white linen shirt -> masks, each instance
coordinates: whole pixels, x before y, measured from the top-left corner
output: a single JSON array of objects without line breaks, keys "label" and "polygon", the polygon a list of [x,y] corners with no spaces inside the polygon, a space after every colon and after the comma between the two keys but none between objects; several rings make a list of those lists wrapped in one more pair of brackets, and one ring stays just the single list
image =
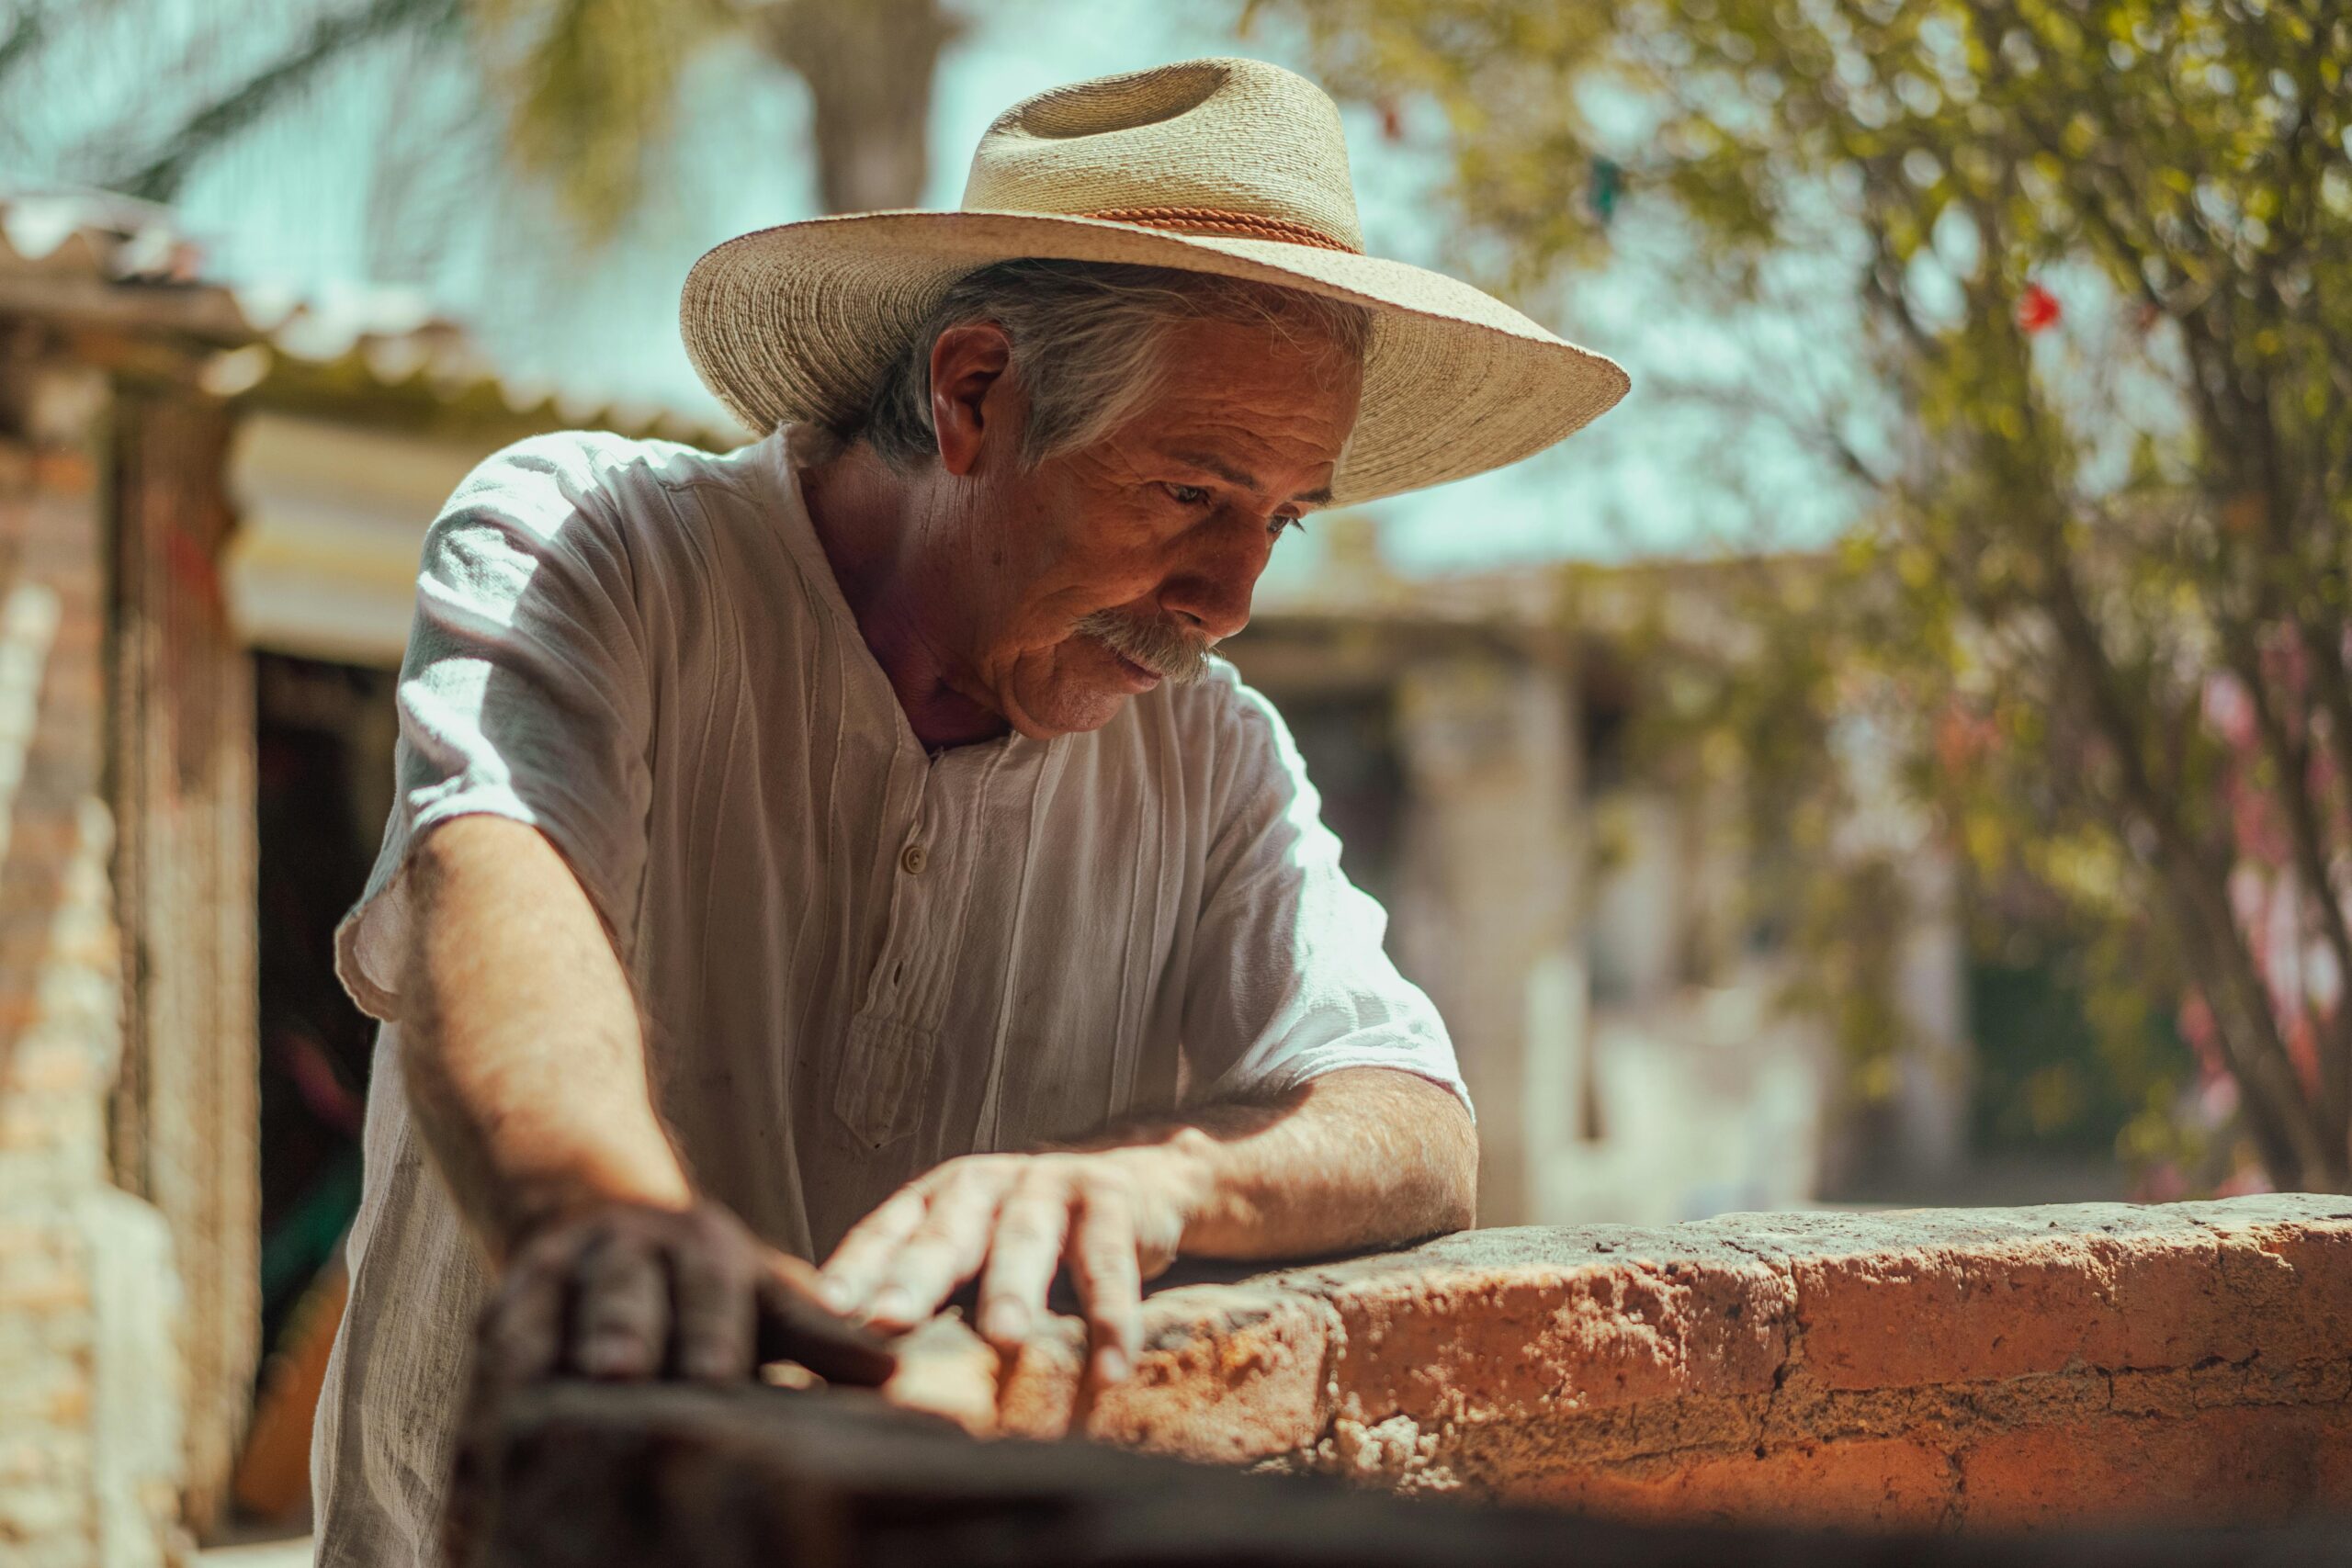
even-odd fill
[{"label": "white linen shirt", "polygon": [[1403,1067],[1466,1096],[1441,1020],[1383,953],[1384,910],[1348,882],[1294,745],[1276,712],[1220,660],[1203,681],[1136,697],[1102,730],[1039,741],[1014,736],[927,755],[863,639],[812,530],[781,433],[729,456],[579,432],[527,440],[490,458],[458,489],[425,539],[415,622],[399,687],[398,797],[369,885],[339,934],[339,972],[380,1030],[365,1138],[366,1190],[347,1253],[352,1285],[313,1438],[321,1565],[430,1563],[474,1320],[487,1292],[483,1264],[413,1132],[397,1076],[408,849],[436,822],[485,812],[536,825],[561,851],[605,922],[639,998],[660,1110],[695,1182],[775,1247],[814,1260],[898,1186],[948,1157],[1076,1135],[1123,1114],[1285,1089],[1334,1068]]}]

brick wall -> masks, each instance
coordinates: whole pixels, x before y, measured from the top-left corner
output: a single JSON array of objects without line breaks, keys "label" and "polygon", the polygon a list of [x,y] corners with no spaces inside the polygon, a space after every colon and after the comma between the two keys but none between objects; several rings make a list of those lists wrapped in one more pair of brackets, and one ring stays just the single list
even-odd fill
[{"label": "brick wall", "polygon": [[957,1324],[935,1325],[901,1373],[899,1395],[985,1430],[1046,1437],[1075,1428],[1118,1444],[1227,1463],[1339,1473],[1394,1489],[1561,1506],[1626,1521],[1943,1529],[2268,1522],[2311,1511],[2352,1512],[2352,1198],[2283,1196],[2189,1205],[1740,1216],[1652,1231],[1608,1227],[1470,1232],[1405,1253],[1160,1292],[1148,1303],[1147,1352],[1133,1382],[1100,1394],[1080,1387],[1075,1321],[1004,1369]]},{"label": "brick wall", "polygon": [[82,370],[15,377],[0,421],[0,1561],[28,1568],[130,1567],[170,1560],[179,1551],[177,1359],[170,1337],[178,1303],[170,1240],[160,1214],[108,1183],[106,1102],[121,1054],[119,946],[108,875],[113,826],[101,794],[105,739],[105,520],[101,462],[108,393],[102,378]]}]

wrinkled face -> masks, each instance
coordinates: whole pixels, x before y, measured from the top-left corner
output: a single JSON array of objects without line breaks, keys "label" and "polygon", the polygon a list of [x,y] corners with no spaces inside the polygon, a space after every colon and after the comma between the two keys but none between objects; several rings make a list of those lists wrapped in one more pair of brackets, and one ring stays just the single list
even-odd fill
[{"label": "wrinkled face", "polygon": [[[964,518],[965,677],[974,696],[1032,738],[1093,729],[1107,723],[1129,698],[1196,670],[1207,649],[1247,624],[1253,588],[1279,538],[1328,496],[1336,462],[1357,416],[1358,373],[1329,344],[1240,323],[1199,320],[1176,326],[1168,340],[1170,371],[1158,396],[1126,424],[1093,444],[1026,470],[999,456],[984,464]],[[988,433],[992,454],[1016,449],[1018,396]]]}]

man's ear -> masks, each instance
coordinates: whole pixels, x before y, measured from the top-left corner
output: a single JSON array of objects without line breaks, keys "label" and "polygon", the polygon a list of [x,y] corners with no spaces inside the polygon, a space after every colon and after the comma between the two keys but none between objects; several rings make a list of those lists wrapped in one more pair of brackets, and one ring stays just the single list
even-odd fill
[{"label": "man's ear", "polygon": [[1010,360],[1010,341],[1003,330],[991,321],[953,327],[941,333],[933,345],[931,359],[931,411],[939,457],[945,470],[958,476],[969,476],[978,466],[985,437],[992,433],[1001,444],[1015,434],[1011,428],[989,430],[991,418],[1003,424],[1012,414],[1005,398],[989,396],[1001,383]]}]

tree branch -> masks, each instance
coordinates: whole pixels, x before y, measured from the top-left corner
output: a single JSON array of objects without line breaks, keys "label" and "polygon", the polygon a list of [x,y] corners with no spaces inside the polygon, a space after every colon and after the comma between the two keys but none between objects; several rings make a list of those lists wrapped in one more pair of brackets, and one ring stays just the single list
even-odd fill
[{"label": "tree branch", "polygon": [[434,31],[454,25],[460,17],[462,0],[370,0],[362,9],[320,19],[294,48],[188,116],[144,164],[119,172],[101,181],[107,187],[147,199],[168,203],[199,161],[356,50],[377,39],[408,29]]},{"label": "tree branch", "polygon": [[[2193,963],[2208,971],[2198,979],[2215,1012],[2223,1048],[2242,1086],[2248,1121],[2274,1176],[2286,1184],[2343,1184],[2342,1159],[2328,1159],[2325,1142],[2313,1126],[2267,991],[2229,906],[2222,881],[2147,773],[2143,739],[2116,684],[2114,670],[2063,549],[2045,549],[2043,565],[2050,577],[2043,601],[2094,717],[2114,750],[2126,803],[2156,837],[2160,868],[2173,889],[2177,915],[2187,917],[2186,944]],[[2229,1026],[2233,1012],[2241,1027]]]},{"label": "tree branch", "polygon": [[[2352,932],[2328,872],[2327,840],[2310,793],[2311,748],[2290,730],[2271,697],[2250,631],[2243,622],[2233,622],[2224,629],[2228,660],[2247,688],[2265,754],[2278,775],[2278,790],[2287,819],[2298,876],[2319,908],[2321,928],[2342,975],[2352,984]],[[2323,1046],[2320,1064],[2321,1122],[2333,1145],[2343,1143],[2348,1105],[2352,1105],[2352,1009],[2339,1001],[2333,1021],[2320,1017],[2307,996],[2302,1000],[2316,1039]]]},{"label": "tree branch", "polygon": [[33,56],[47,40],[53,14],[47,6],[28,5],[17,14],[5,35],[0,35],[0,80],[4,80],[17,67]]}]

